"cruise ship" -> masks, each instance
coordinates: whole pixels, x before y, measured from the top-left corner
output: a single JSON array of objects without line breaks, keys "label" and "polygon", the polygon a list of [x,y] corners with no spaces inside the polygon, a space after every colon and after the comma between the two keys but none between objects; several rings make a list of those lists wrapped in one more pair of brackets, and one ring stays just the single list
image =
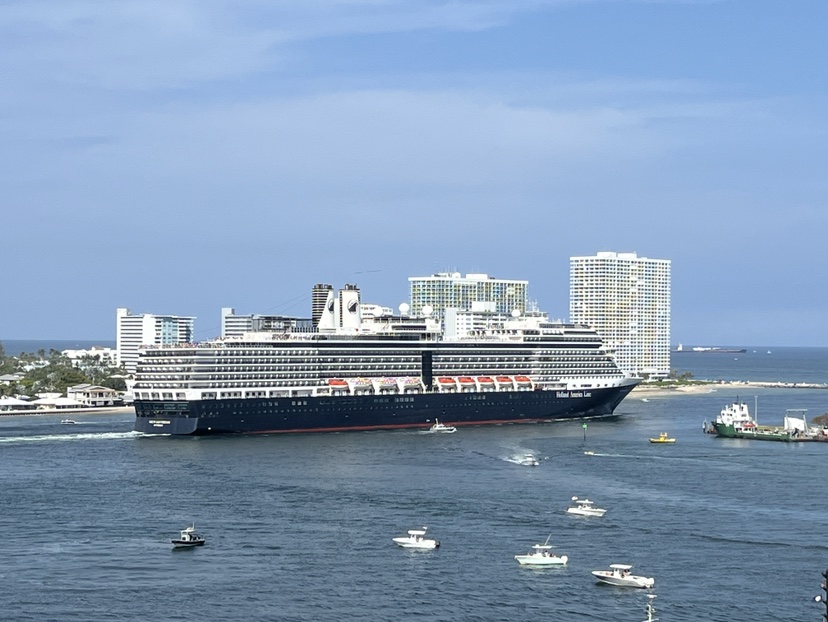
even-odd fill
[{"label": "cruise ship", "polygon": [[453,313],[441,321],[424,308],[424,317],[377,314],[362,316],[359,291],[354,285],[328,294],[317,325],[305,331],[291,324],[276,332],[258,332],[200,343],[144,347],[140,352],[133,390],[136,415],[135,430],[146,434],[185,435],[317,432],[429,428],[436,420],[456,426],[523,422],[543,422],[569,418],[608,416],[641,379],[622,373],[594,330],[584,326],[554,322],[541,312],[485,313]]}]

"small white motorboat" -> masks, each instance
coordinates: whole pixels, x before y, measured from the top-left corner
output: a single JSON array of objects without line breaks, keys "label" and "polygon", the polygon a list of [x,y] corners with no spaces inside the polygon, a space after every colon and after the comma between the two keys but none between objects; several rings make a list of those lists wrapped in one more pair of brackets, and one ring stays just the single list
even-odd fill
[{"label": "small white motorboat", "polygon": [[406,548],[426,550],[437,549],[440,545],[440,541],[426,537],[427,527],[420,529],[416,529],[408,530],[407,536],[396,537],[392,539],[394,543],[401,547]]},{"label": "small white motorboat", "polygon": [[632,566],[624,564],[611,564],[609,570],[600,570],[592,571],[592,574],[601,582],[612,585],[622,587],[645,588],[650,588],[654,587],[654,578],[632,575],[631,572]]},{"label": "small white motorboat", "polygon": [[427,430],[431,433],[453,433],[457,431],[456,427],[440,423],[438,419],[435,419],[435,423]]},{"label": "small white motorboat", "polygon": [[537,458],[532,454],[527,454],[522,456],[517,459],[518,464],[525,466],[539,466],[539,462]]},{"label": "small white motorboat", "polygon": [[552,551],[552,546],[548,544],[549,536],[544,544],[536,544],[532,546],[533,551],[524,555],[515,555],[514,557],[520,565],[533,566],[555,566],[566,565],[568,561],[568,556],[556,556]]},{"label": "small white motorboat", "polygon": [[206,541],[202,536],[195,532],[194,524],[180,531],[180,538],[171,540],[174,548],[190,548],[204,545]]},{"label": "small white motorboat", "polygon": [[602,508],[594,507],[594,502],[587,499],[580,499],[576,496],[572,496],[572,500],[576,505],[568,508],[567,513],[584,516],[600,517],[604,515],[607,510]]},{"label": "small white motorboat", "polygon": [[64,419],[59,423],[63,424],[67,424],[68,425],[78,423],[74,420],[70,419]]}]

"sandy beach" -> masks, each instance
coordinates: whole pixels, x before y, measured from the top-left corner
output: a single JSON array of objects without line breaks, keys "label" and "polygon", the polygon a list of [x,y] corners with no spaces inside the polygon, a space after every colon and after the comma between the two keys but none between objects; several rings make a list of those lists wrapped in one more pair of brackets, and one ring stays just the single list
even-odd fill
[{"label": "sandy beach", "polygon": [[631,396],[640,398],[657,397],[663,397],[677,395],[708,394],[722,388],[738,389],[743,388],[765,388],[828,389],[828,384],[791,383],[775,382],[740,381],[730,381],[726,382],[715,382],[680,385],[647,384],[643,383],[639,385],[631,392]]}]

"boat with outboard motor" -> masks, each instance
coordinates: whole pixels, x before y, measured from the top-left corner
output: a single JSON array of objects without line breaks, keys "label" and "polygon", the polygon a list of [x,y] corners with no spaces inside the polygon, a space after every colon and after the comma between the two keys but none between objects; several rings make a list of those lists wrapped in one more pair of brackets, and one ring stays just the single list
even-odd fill
[{"label": "boat with outboard motor", "polygon": [[174,548],[191,548],[204,545],[206,541],[200,534],[196,533],[194,524],[180,531],[180,534],[179,538],[171,540]]},{"label": "boat with outboard motor", "polygon": [[656,438],[650,437],[649,440],[650,443],[663,444],[672,444],[676,442],[676,439],[668,436],[667,432],[663,432]]},{"label": "boat with outboard motor", "polygon": [[407,535],[398,537],[392,538],[393,542],[399,546],[405,548],[425,550],[429,550],[439,548],[440,542],[435,539],[426,537],[427,527],[420,529],[414,529],[408,530]]},{"label": "boat with outboard motor", "polygon": [[359,289],[351,285],[335,294],[332,288],[324,304],[318,304],[319,319],[285,318],[255,327],[268,328],[204,342],[144,346],[139,349],[134,374],[135,430],[144,434],[173,435],[346,431],[386,429],[423,429],[423,421],[446,420],[458,425],[556,421],[561,419],[609,416],[640,380],[620,370],[598,333],[589,326],[551,322],[546,314],[533,310],[503,314],[468,311],[475,318],[434,317],[424,309],[419,317],[408,313],[363,315]]},{"label": "boat with outboard motor", "polygon": [[545,543],[533,545],[532,552],[522,555],[515,555],[514,557],[520,565],[531,566],[555,566],[566,565],[568,561],[568,556],[558,556],[552,553],[553,546],[548,544],[551,534],[550,534]]},{"label": "boat with outboard motor", "polygon": [[576,496],[572,496],[572,500],[577,505],[567,508],[567,513],[575,515],[595,517],[600,517],[604,515],[607,510],[602,508],[594,507],[594,502],[587,499],[580,499]]},{"label": "boat with outboard motor", "polygon": [[621,587],[648,588],[654,587],[654,578],[632,575],[631,572],[632,566],[624,564],[611,564],[608,570],[597,570],[592,572],[599,582]]},{"label": "boat with outboard motor", "polygon": [[440,423],[439,419],[435,419],[435,423],[426,431],[432,433],[454,433],[458,430],[456,427]]}]

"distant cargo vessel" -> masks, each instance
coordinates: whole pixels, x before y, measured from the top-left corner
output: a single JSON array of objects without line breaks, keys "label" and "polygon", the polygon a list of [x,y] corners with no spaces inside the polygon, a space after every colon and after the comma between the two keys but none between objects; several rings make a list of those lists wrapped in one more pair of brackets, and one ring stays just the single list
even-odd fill
[{"label": "distant cargo vessel", "polygon": [[678,352],[696,352],[719,353],[747,353],[747,348],[733,348],[711,347],[696,346],[689,349],[685,349],[682,344],[679,344],[675,351]]},{"label": "distant cargo vessel", "polygon": [[183,435],[202,434],[300,432],[416,428],[428,428],[437,420],[455,425],[550,421],[558,419],[609,415],[641,380],[621,372],[595,331],[588,327],[549,321],[543,313],[483,314],[475,317],[475,324],[461,331],[456,325],[443,332],[440,322],[424,309],[425,317],[394,316],[362,317],[358,289],[348,285],[336,295],[329,293],[316,328],[309,332],[288,328],[281,332],[248,333],[241,337],[206,342],[144,348],[140,354],[133,391],[136,416],[135,430],[143,433]]}]

